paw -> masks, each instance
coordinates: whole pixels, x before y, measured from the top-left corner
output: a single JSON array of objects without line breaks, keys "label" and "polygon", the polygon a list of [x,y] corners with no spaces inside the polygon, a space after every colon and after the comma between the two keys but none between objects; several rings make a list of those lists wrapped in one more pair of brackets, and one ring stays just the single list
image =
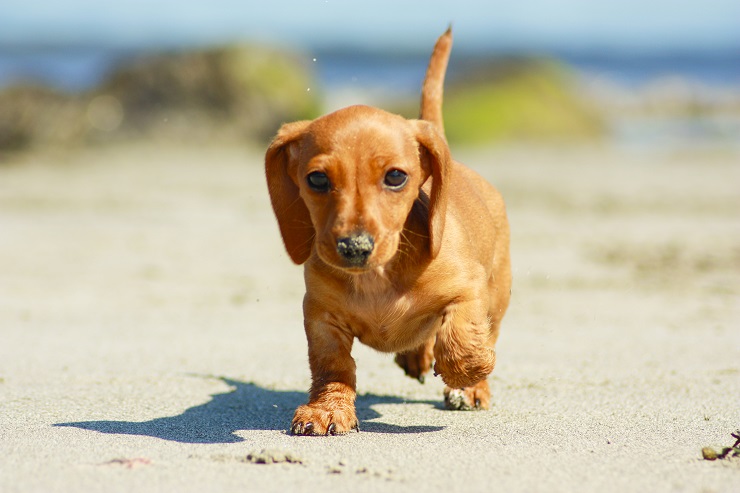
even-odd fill
[{"label": "paw", "polygon": [[295,412],[291,425],[290,433],[293,435],[308,435],[312,436],[329,435],[338,435],[345,434],[354,430],[359,432],[359,426],[354,409],[335,409],[329,410],[315,404],[309,404],[298,407]]},{"label": "paw", "polygon": [[475,353],[450,355],[447,351],[439,351],[434,366],[435,375],[440,375],[447,386],[455,389],[459,389],[472,386],[481,381],[485,380],[489,374],[493,371],[496,359],[494,350],[486,347],[478,349]]},{"label": "paw", "polygon": [[490,389],[486,379],[473,386],[462,388],[454,388],[446,387],[444,390],[444,400],[445,408],[449,410],[458,410],[462,411],[479,410],[486,410],[490,408]]},{"label": "paw", "polygon": [[402,353],[397,353],[394,362],[403,369],[406,375],[417,380],[423,384],[425,381],[425,377],[431,370],[434,359],[433,351],[434,339],[431,339],[417,349]]}]

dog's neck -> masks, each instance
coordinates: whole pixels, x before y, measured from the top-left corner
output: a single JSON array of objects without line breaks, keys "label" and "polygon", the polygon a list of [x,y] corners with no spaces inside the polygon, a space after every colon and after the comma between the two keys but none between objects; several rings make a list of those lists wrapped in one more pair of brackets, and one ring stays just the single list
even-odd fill
[{"label": "dog's neck", "polygon": [[378,296],[391,290],[402,292],[406,290],[413,281],[410,277],[416,277],[429,261],[428,205],[424,200],[417,200],[407,220],[401,236],[396,254],[390,262],[366,272],[355,274],[350,274],[350,285],[355,294],[369,296]]},{"label": "dog's neck", "polygon": [[353,292],[358,295],[376,297],[391,290],[395,289],[393,280],[385,266],[381,266],[370,271],[359,274],[354,274],[350,275],[350,285]]}]

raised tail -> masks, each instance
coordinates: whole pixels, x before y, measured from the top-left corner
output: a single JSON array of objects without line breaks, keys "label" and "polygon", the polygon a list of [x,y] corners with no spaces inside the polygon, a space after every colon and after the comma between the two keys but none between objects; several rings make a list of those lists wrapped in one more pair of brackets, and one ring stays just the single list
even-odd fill
[{"label": "raised tail", "polygon": [[445,136],[442,109],[444,80],[452,45],[452,32],[450,26],[445,33],[439,37],[435,44],[430,60],[422,88],[420,119],[431,122],[443,136]]}]

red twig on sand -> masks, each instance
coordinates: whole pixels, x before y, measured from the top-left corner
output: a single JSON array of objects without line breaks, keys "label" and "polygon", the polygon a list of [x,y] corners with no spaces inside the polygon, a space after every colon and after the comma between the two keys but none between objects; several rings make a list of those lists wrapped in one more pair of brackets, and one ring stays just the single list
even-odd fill
[{"label": "red twig on sand", "polygon": [[129,469],[132,469],[139,466],[148,465],[152,463],[151,459],[145,458],[116,458],[99,465],[120,465]]}]

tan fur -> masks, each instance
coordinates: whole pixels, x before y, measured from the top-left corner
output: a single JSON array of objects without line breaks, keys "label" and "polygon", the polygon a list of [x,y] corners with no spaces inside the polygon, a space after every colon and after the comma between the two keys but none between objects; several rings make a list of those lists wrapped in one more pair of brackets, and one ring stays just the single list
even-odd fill
[{"label": "tan fur", "polygon": [[[508,224],[503,200],[498,192],[475,172],[452,160],[442,131],[441,108],[443,79],[451,44],[451,34],[448,30],[437,42],[424,85],[421,116],[430,120],[409,120],[368,106],[352,106],[311,121],[286,124],[280,130],[266,153],[266,172],[270,196],[287,251],[294,262],[305,265],[304,321],[312,380],[308,404],[297,408],[290,430],[295,434],[341,434],[358,427],[355,409],[355,364],[350,352],[355,339],[380,351],[398,353],[396,360],[410,377],[422,379],[433,367],[448,386],[445,396],[453,389],[462,389],[464,404],[453,408],[488,408],[491,396],[486,379],[495,366],[494,347],[502,318],[508,306],[511,282]],[[364,264],[351,266],[339,251],[338,240],[357,233],[368,235],[375,243]],[[331,180],[331,190],[320,194],[308,187],[307,175],[320,170]],[[393,168],[407,173],[408,181],[401,190],[389,190],[383,183],[387,172]]]}]

